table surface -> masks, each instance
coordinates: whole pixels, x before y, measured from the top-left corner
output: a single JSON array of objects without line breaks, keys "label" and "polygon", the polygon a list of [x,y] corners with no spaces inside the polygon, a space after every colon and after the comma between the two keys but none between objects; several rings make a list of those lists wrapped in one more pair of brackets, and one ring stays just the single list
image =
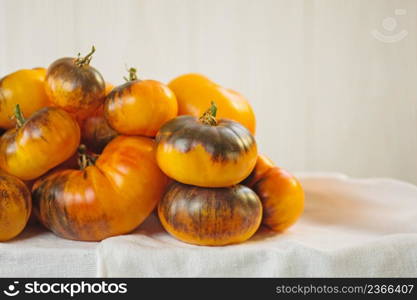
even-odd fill
[{"label": "table surface", "polygon": [[348,277],[354,276],[371,277],[389,276],[394,277],[417,277],[417,186],[392,179],[354,179],[340,174],[318,173],[297,174],[306,192],[306,209],[299,222],[284,233],[278,234],[262,227],[249,241],[241,244],[222,247],[202,247],[186,244],[176,240],[165,232],[153,214],[132,234],[109,238],[101,242],[78,242],[59,238],[35,223],[30,224],[22,234],[14,240],[0,244],[0,277],[212,277],[317,277],[321,276]]}]

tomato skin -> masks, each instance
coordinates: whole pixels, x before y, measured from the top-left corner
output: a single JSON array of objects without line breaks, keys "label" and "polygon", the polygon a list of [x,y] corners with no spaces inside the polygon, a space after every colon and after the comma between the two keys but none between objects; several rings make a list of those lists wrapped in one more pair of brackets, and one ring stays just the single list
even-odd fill
[{"label": "tomato skin", "polygon": [[66,57],[57,60],[50,65],[47,71],[46,80],[46,91],[52,103],[57,106],[62,108],[71,114],[80,122],[89,116],[88,115],[98,108],[103,101],[105,96],[105,82],[102,76],[96,69],[89,65],[78,66],[75,58]]},{"label": "tomato skin", "polygon": [[154,137],[162,125],[169,120],[177,116],[178,108],[177,101],[175,95],[166,85],[154,80],[133,80],[115,88],[106,98],[104,109],[105,116],[111,127],[119,133],[127,135],[138,135],[150,137]]},{"label": "tomato skin", "polygon": [[156,137],[157,147],[157,160],[160,167],[168,176],[182,183],[204,187],[227,187],[238,183],[248,176],[255,166],[257,158],[257,147],[255,139],[243,125],[233,121],[220,119],[215,126],[204,124],[194,117],[190,116],[180,116],[165,124],[161,129]]},{"label": "tomato skin", "polygon": [[187,243],[210,246],[219,246],[243,242],[248,239],[256,232],[260,225],[262,216],[262,205],[257,195],[250,189],[242,185],[238,185],[226,188],[204,188],[192,186],[174,182],[170,186],[158,206],[158,215],[162,225],[169,233],[178,239]]},{"label": "tomato skin", "polygon": [[0,172],[0,243],[11,239],[15,237],[23,231],[30,217],[32,205],[30,191],[22,181],[15,177],[4,173],[5,172]]},{"label": "tomato skin", "polygon": [[119,134],[112,128],[110,126],[104,116],[103,106],[100,106],[97,110],[84,121],[81,128],[82,132],[82,141],[87,147],[87,148],[95,153],[101,153],[107,144]]},{"label": "tomato skin", "polygon": [[304,209],[304,192],[302,186],[296,178],[288,172],[281,168],[274,165],[272,161],[263,155],[259,155],[255,168],[249,177],[242,183],[248,186],[254,190],[262,201],[263,209],[263,218],[262,223],[275,231],[279,232],[283,231],[295,223],[301,215]]},{"label": "tomato skin", "polygon": [[0,81],[0,128],[9,129],[15,127],[15,122],[12,118],[16,104],[19,104],[24,116],[28,118],[35,112],[41,108],[47,106],[50,102],[45,90],[45,83],[46,71],[42,68],[38,68],[36,69],[27,69],[19,70],[4,77]]},{"label": "tomato skin", "polygon": [[76,121],[66,112],[60,108],[52,107],[44,107],[28,118],[21,128],[10,129],[0,137],[0,167],[6,172],[23,180],[31,180],[37,178],[62,162],[68,159],[76,150],[80,141],[80,130]]},{"label": "tomato skin", "polygon": [[[104,107],[105,106],[101,105],[83,121],[81,128],[82,143],[87,146],[88,149],[95,153],[101,153],[106,145],[114,138],[119,134],[115,130],[111,128],[104,116]],[[114,86],[106,81],[106,88],[105,90],[107,95],[113,90]]]},{"label": "tomato skin", "polygon": [[88,166],[82,170],[67,169],[55,172],[51,175],[37,181],[33,188],[34,209],[41,222],[54,233],[64,238],[76,240],[91,241],[99,241],[108,237],[127,233],[135,229],[153,210],[163,195],[168,179],[160,170],[155,161],[153,140],[143,137],[133,137],[119,136],[109,143],[93,165]]},{"label": "tomato skin", "polygon": [[191,115],[197,117],[201,116],[213,100],[217,104],[219,109],[218,116],[220,118],[230,119],[240,123],[246,127],[252,134],[255,134],[256,126],[256,122],[255,115],[251,106],[248,101],[244,96],[233,90],[222,87],[203,75],[194,73],[190,73],[179,76],[171,81],[168,85],[175,94],[178,102],[178,115]]}]

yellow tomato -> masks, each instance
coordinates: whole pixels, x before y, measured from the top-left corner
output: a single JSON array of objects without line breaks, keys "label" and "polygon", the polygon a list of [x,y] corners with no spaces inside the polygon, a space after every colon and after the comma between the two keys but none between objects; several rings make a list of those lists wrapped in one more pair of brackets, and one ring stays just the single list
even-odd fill
[{"label": "yellow tomato", "polygon": [[218,117],[233,120],[238,122],[245,126],[252,134],[255,134],[256,121],[254,113],[251,106],[246,98],[238,92],[223,87],[200,74],[191,73],[182,75],[172,80],[168,86],[176,95],[178,103],[178,115],[190,115],[198,117],[205,111],[212,101],[217,103],[219,110]]},{"label": "yellow tomato", "polygon": [[52,107],[45,107],[38,111],[25,121],[17,117],[18,123],[18,127],[9,130],[0,137],[0,167],[8,173],[17,177],[23,180],[30,180],[35,179],[66,160],[75,153],[80,141],[80,130],[76,121],[66,112],[60,108]]},{"label": "yellow tomato", "polygon": [[17,178],[0,171],[0,242],[10,240],[19,234],[24,228],[28,221],[31,211],[32,204],[31,203],[31,196],[30,192],[23,182]]},{"label": "yellow tomato", "polygon": [[49,101],[45,91],[45,82],[46,70],[42,68],[38,68],[34,69],[25,69],[17,71],[6,76],[0,80],[0,127],[2,128],[9,129],[15,126],[15,122],[13,118],[14,111],[16,104],[19,104],[24,116],[28,118],[35,112],[41,108],[48,105]]}]

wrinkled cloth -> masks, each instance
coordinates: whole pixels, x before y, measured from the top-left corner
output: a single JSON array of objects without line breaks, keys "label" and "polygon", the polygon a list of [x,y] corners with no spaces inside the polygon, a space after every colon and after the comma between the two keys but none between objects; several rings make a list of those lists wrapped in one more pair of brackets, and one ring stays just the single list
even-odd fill
[{"label": "wrinkled cloth", "polygon": [[300,173],[298,175],[306,194],[304,213],[298,222],[284,233],[278,234],[263,227],[248,241],[242,244],[219,247],[204,247],[185,244],[175,239],[164,231],[155,215],[151,216],[132,234],[109,238],[99,243],[70,241],[58,238],[38,226],[31,226],[15,240],[0,244],[0,276],[61,277],[272,277],[417,277],[417,186],[392,179],[354,179],[340,174]]}]

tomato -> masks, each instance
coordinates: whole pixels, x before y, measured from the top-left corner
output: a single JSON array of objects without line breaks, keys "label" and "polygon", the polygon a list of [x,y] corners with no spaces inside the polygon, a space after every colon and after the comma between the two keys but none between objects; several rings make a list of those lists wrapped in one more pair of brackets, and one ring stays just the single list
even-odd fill
[{"label": "tomato", "polygon": [[3,172],[0,172],[0,242],[9,240],[15,237],[22,232],[28,221],[31,213],[31,209],[32,205],[31,200],[31,195],[29,190],[23,182],[14,176],[8,175]]},{"label": "tomato", "polygon": [[[104,116],[104,108],[101,104],[90,116],[85,119],[82,125],[81,130],[82,142],[86,145],[88,149],[96,153],[101,153],[104,148],[113,138],[117,136],[117,132],[111,128]],[[113,88],[112,84],[106,83],[106,94],[110,93]]]},{"label": "tomato", "polygon": [[17,128],[10,129],[0,137],[0,167],[8,173],[17,177],[23,180],[31,180],[40,176],[67,159],[76,151],[80,141],[80,130],[76,121],[66,112],[60,108],[52,107],[46,107],[39,110],[25,121],[17,104],[16,119],[18,125]]},{"label": "tomato", "polygon": [[168,189],[164,197],[158,205],[158,215],[162,225],[170,234],[182,241],[188,243],[200,245],[217,246],[242,242],[250,238],[257,230],[260,225],[262,216],[262,205],[257,195],[250,189],[242,185],[236,185],[232,187],[224,188],[204,188],[181,184],[182,183],[172,183]]},{"label": "tomato", "polygon": [[107,82],[105,84],[105,95],[107,96],[114,88],[114,87],[111,83]]},{"label": "tomato", "polygon": [[105,146],[113,139],[118,135],[116,131],[112,129],[105,118],[103,114],[103,106],[100,106],[96,111],[83,122],[82,129],[82,141],[87,147],[87,148],[96,153],[101,153]]},{"label": "tomato", "polygon": [[208,78],[200,74],[191,73],[180,76],[171,81],[168,85],[176,95],[178,103],[179,115],[190,115],[198,117],[203,113],[212,101],[216,102],[219,108],[219,118],[224,118],[233,120],[243,124],[253,134],[255,134],[256,121],[254,113],[247,99],[237,92],[223,87],[215,83]]},{"label": "tomato", "polygon": [[0,80],[0,127],[7,129],[13,128],[15,125],[13,118],[14,111],[16,104],[19,104],[22,111],[25,117],[29,117],[39,109],[48,105],[49,101],[48,97],[45,91],[45,69],[39,68],[35,69],[26,69],[17,71],[6,76]]},{"label": "tomato", "polygon": [[33,188],[33,200],[35,212],[43,224],[57,235],[69,239],[88,241],[99,241],[105,238],[130,232],[143,222],[146,217],[150,214],[163,195],[168,178],[160,171],[155,161],[154,144],[153,140],[143,137],[134,137],[118,136],[108,144],[101,155],[96,158],[92,158],[84,153],[80,153],[80,170],[74,169],[60,170],[37,181]]},{"label": "tomato", "polygon": [[101,74],[94,68],[90,64],[92,56],[96,49],[93,47],[92,51],[85,57],[72,58],[68,57],[59,59],[52,63],[47,70],[46,81],[46,91],[49,96],[52,103],[57,106],[62,108],[73,115],[78,121],[82,121],[91,113],[98,108],[104,99],[105,93],[105,82]]},{"label": "tomato", "polygon": [[283,169],[275,166],[273,162],[264,156],[260,155],[255,168],[251,174],[243,183],[253,189],[262,201],[263,209],[263,224],[276,231],[283,231],[295,223],[302,213],[304,209],[304,194],[302,186],[295,177]]},{"label": "tomato", "polygon": [[137,80],[135,73],[135,69],[130,69],[131,74],[130,79],[127,83],[117,87],[106,97],[104,108],[105,116],[111,127],[121,134],[130,135],[139,135],[143,136],[154,137],[162,125],[169,120],[177,116],[177,110],[178,110],[176,98],[174,94],[167,86],[160,82],[153,80]]},{"label": "tomato", "polygon": [[205,187],[224,187],[236,184],[248,176],[255,166],[257,158],[257,147],[255,139],[244,126],[236,122],[224,119],[216,120],[216,109],[214,104],[200,119],[190,116],[180,116],[170,121],[163,126],[156,137],[157,145],[157,160],[160,167],[168,176],[182,183]]}]

